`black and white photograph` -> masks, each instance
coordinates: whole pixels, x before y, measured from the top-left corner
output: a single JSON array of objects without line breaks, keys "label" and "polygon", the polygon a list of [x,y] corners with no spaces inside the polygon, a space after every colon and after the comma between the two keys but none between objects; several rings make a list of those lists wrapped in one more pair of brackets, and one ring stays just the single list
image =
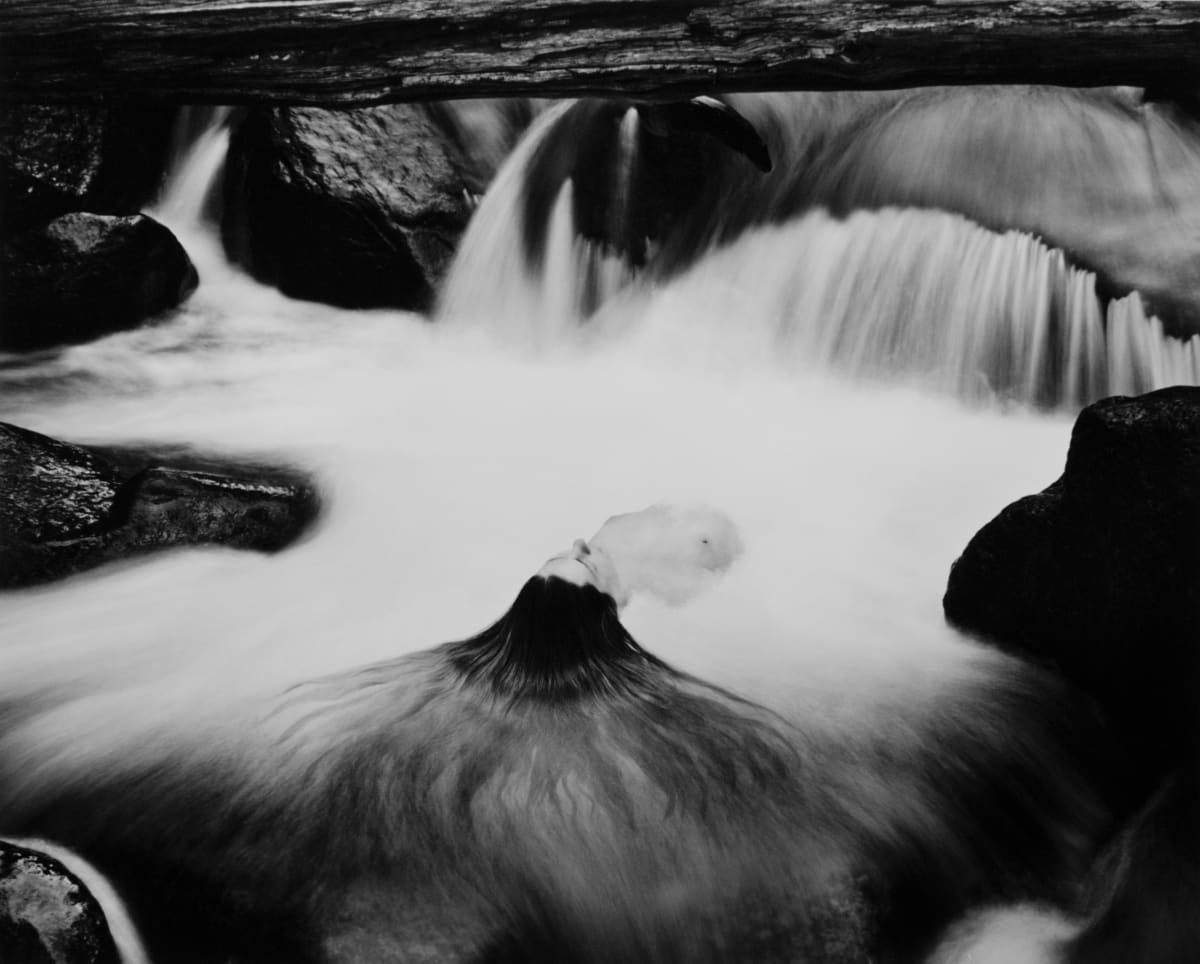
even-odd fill
[{"label": "black and white photograph", "polygon": [[1200,3],[1172,0],[0,0],[0,964],[1200,964]]}]

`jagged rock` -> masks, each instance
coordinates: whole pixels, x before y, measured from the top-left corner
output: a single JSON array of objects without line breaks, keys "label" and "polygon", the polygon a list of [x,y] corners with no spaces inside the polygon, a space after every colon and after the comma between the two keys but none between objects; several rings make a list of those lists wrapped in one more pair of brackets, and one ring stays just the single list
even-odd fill
[{"label": "jagged rock", "polygon": [[14,964],[118,964],[118,954],[102,909],[83,883],[58,861],[42,853],[0,840],[0,960]]},{"label": "jagged rock", "polygon": [[1083,410],[1075,424],[1064,475],[1044,491],[1013,503],[979,531],[952,568],[944,603],[947,620],[1008,650],[1051,665],[1097,699],[1130,742],[1137,768],[1152,781],[1198,737],[1195,687],[1200,679],[1200,442],[1200,389],[1176,387],[1133,398],[1108,398]]},{"label": "jagged rock", "polygon": [[162,177],[175,111],[145,106],[124,107],[11,104],[0,106],[0,226],[6,234],[39,224],[71,211],[84,210],[112,214],[134,214],[155,195]]},{"label": "jagged rock", "polygon": [[227,252],[260,280],[276,285],[288,295],[348,307],[426,307],[452,256],[470,214],[465,169],[451,138],[419,106],[399,104],[353,110],[306,108],[257,108],[249,110],[233,134],[227,166],[223,236]]},{"label": "jagged rock", "polygon": [[316,494],[294,471],[233,460],[216,460],[178,450],[163,454],[137,449],[86,449],[0,422],[0,586],[14,587],[49,581],[106,562],[172,546],[215,544],[267,552],[280,550],[295,540],[315,518],[318,507]]},{"label": "jagged rock", "polygon": [[198,276],[186,252],[168,229],[145,215],[113,216],[78,212],[68,214],[7,240],[0,255],[0,349],[21,350],[87,340],[98,335],[127,328],[180,303],[197,287]]}]

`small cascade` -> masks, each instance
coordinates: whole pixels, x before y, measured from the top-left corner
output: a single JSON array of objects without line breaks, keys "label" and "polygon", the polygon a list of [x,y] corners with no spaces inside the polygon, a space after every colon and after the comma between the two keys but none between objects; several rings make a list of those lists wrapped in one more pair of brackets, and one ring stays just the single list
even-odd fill
[{"label": "small cascade", "polygon": [[459,246],[454,263],[441,291],[437,313],[447,324],[480,320],[483,315],[493,319],[499,328],[518,323],[515,319],[529,320],[529,289],[534,280],[519,245],[519,209],[524,171],[539,144],[566,106],[561,105],[546,112],[536,121],[501,169],[472,217],[470,225]]},{"label": "small cascade", "polygon": [[[790,719],[836,762],[885,758],[891,770],[879,776],[836,769],[829,786],[865,789],[860,811],[951,826],[957,819],[891,787],[916,758],[919,718],[999,658],[968,644],[946,623],[941,603],[948,567],[978,526],[1019,493],[1036,491],[1060,471],[1072,421],[1062,411],[1103,395],[1200,380],[1200,341],[1169,338],[1138,295],[1106,300],[1094,277],[1034,233],[983,228],[984,218],[942,211],[919,194],[860,207],[813,204],[763,220],[733,223],[750,206],[732,191],[697,213],[736,228],[664,267],[667,233],[641,269],[579,236],[574,214],[584,181],[565,177],[548,189],[535,260],[522,233],[530,163],[568,104],[538,118],[480,203],[443,291],[436,325],[410,312],[345,310],[289,298],[227,264],[207,209],[228,139],[228,112],[195,112],[181,119],[179,151],[157,212],[182,238],[204,281],[178,311],[137,329],[0,367],[5,420],[67,440],[169,451],[181,444],[244,461],[288,461],[314,480],[325,507],[313,536],[272,557],[212,547],[138,558],[32,591],[10,591],[0,609],[0,707],[13,708],[0,735],[0,799],[34,816],[65,812],[45,795],[64,787],[81,802],[79,838],[104,857],[143,853],[139,800],[117,809],[101,791],[124,774],[147,774],[182,804],[164,839],[206,807],[192,790],[208,767],[268,791],[264,820],[315,772],[281,751],[279,701],[305,680],[347,675],[470,634],[491,623],[540,562],[616,514],[663,502],[714,504],[734,518],[746,550],[724,579],[681,607],[636,599],[621,616],[635,637],[662,660]],[[264,873],[285,883],[315,855],[350,881],[360,854],[377,851],[343,802],[368,791],[359,768],[308,813],[329,816],[330,833],[299,835],[316,849]],[[628,220],[655,150],[630,111],[615,126],[617,164],[599,182]],[[684,913],[728,880],[719,861],[690,875],[664,874],[646,896],[651,915]],[[234,826],[227,865],[187,842],[153,862],[188,888],[191,881],[225,880],[242,855]],[[302,762],[370,744],[356,716],[336,714]],[[612,848],[614,825],[581,798],[579,843],[602,859]],[[635,877],[600,859],[580,885],[591,894],[627,895]],[[361,881],[404,879],[403,840],[384,861],[365,860]],[[830,171],[830,181],[873,190],[895,173]],[[504,906],[480,873],[467,904]],[[1005,770],[993,786],[1018,798],[1027,788]],[[121,838],[110,852],[93,835],[102,822]],[[230,918],[253,929],[257,895],[248,890],[247,916]],[[157,908],[134,904],[136,920],[158,920]],[[97,822],[89,791],[113,818]],[[764,815],[766,839],[785,808]],[[451,705],[444,719],[474,729]],[[535,906],[519,900],[507,925]],[[850,155],[831,134],[829,156]],[[390,917],[378,942],[401,930]],[[788,184],[767,199],[782,206]]]},{"label": "small cascade", "polygon": [[647,327],[668,325],[664,318],[686,303],[695,336],[721,344],[723,325],[758,330],[760,354],[776,363],[833,368],[856,378],[901,378],[972,400],[1009,399],[1045,407],[1075,408],[1109,394],[1134,394],[1171,384],[1200,383],[1200,337],[1182,341],[1165,335],[1161,323],[1147,314],[1137,294],[1106,303],[1097,293],[1095,275],[1068,265],[1062,253],[1021,232],[990,233],[959,216],[930,211],[887,209],[839,220],[819,211],[783,226],[761,229],[714,253],[669,286],[670,294],[649,296]]},{"label": "small cascade", "polygon": [[634,194],[635,181],[638,158],[638,135],[640,122],[637,110],[631,107],[625,112],[619,125],[617,139],[616,161],[613,168],[612,203],[609,208],[610,222],[608,236],[616,238],[624,235],[626,226],[633,222],[632,209],[637,200]]},{"label": "small cascade", "polygon": [[[1200,382],[1200,342],[1169,337],[1136,293],[1111,302],[1098,293],[1096,275],[1070,265],[1063,253],[1024,231],[990,231],[962,216],[932,209],[885,208],[837,218],[818,208],[779,224],[751,227],[730,244],[701,252],[682,276],[636,271],[626,260],[581,237],[573,222],[572,183],[566,180],[553,207],[542,262],[533,266],[521,253],[523,190],[529,162],[566,107],[546,114],[514,154],[477,210],[446,285],[440,314],[447,320],[472,322],[507,341],[543,346],[571,344],[586,326],[588,340],[611,328],[646,341],[668,340],[671,353],[693,355],[710,350],[687,341],[706,341],[717,358],[729,355],[728,342],[757,341],[756,357],[770,364],[830,368],[855,378],[907,380],[973,401],[1000,399],[1047,407],[1077,408],[1105,395],[1139,393],[1172,384]],[[637,113],[631,110],[621,122],[612,191],[614,216],[625,216],[636,160]]]},{"label": "small cascade", "polygon": [[[571,105],[561,104],[541,114],[499,172],[474,215],[443,287],[436,314],[443,325],[485,328],[501,341],[543,348],[566,341],[591,313],[630,283],[634,272],[622,259],[577,236],[572,213],[573,184],[566,180],[558,194],[551,212],[544,263],[535,269],[524,255],[520,240],[524,183],[529,164],[556,121]],[[613,191],[628,190],[636,157],[633,145],[637,112],[629,111],[621,125],[623,139],[631,146],[624,152],[626,179],[616,178]]]},{"label": "small cascade", "polygon": [[177,121],[167,176],[154,212],[159,219],[178,228],[197,225],[203,220],[227,154],[230,134],[229,119],[232,111],[230,107],[193,107],[182,108]]}]

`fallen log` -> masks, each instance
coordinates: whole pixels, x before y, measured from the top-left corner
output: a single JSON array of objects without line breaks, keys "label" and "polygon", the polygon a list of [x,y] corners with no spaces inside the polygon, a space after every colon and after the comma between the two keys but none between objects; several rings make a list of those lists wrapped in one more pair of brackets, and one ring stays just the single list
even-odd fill
[{"label": "fallen log", "polygon": [[873,88],[972,83],[1021,83],[1170,85],[1200,69],[1200,5],[1188,0],[1016,0],[935,0],[923,3],[861,2],[854,0],[239,0],[5,0],[0,6],[0,97],[13,101],[71,102],[118,98],[181,102],[276,102],[329,105],[480,96],[616,94],[671,98],[723,90]]}]

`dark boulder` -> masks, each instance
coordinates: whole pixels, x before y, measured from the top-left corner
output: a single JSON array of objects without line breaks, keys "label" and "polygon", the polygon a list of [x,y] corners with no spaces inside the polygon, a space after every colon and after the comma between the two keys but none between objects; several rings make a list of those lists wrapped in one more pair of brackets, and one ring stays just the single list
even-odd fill
[{"label": "dark boulder", "polygon": [[102,909],[83,883],[58,861],[40,852],[0,840],[0,960],[17,964],[118,964],[119,956]]},{"label": "dark boulder", "polygon": [[1198,735],[1196,700],[1200,661],[1200,389],[1176,387],[1133,398],[1111,397],[1086,408],[1076,421],[1063,476],[1044,491],[1013,503],[977,533],[951,571],[943,608],[950,623],[1020,655],[1052,665],[1096,699],[1127,736],[1151,780]]},{"label": "dark boulder", "polygon": [[1086,408],[1076,421],[1063,476],[1046,490],[1012,503],[974,537],[951,571],[944,607],[949,622],[1020,655],[1052,666],[1092,696],[1113,725],[1114,742],[1125,745],[1127,765],[1111,779],[1107,794],[1128,819],[1085,883],[1091,910],[1082,933],[1063,947],[1067,964],[1164,964],[1200,960],[1200,931],[1194,911],[1200,896],[1200,388],[1173,387],[1136,398],[1111,397]]},{"label": "dark boulder", "polygon": [[294,471],[248,462],[199,456],[186,450],[150,452],[142,449],[86,449],[0,422],[0,588],[42,583],[111,561],[169,547],[211,544],[268,552],[278,551],[293,542],[316,517],[318,506],[316,494]]},{"label": "dark boulder", "polygon": [[137,325],[145,319],[179,304],[197,287],[198,279],[194,266],[171,231],[145,215],[114,216],[72,212],[6,240],[0,253],[0,349],[23,350],[81,341]]},{"label": "dark boulder", "polygon": [[3,494],[0,498],[0,529],[8,538],[31,543],[71,541],[104,528],[122,483],[119,474],[111,464],[88,451],[15,426],[0,423],[0,476],[4,481]]},{"label": "dark boulder", "polygon": [[257,277],[291,296],[348,307],[384,307],[419,308],[427,306],[450,261],[470,214],[465,166],[451,137],[420,106],[400,104],[349,110],[309,108],[255,108],[247,112],[233,134],[226,169],[223,237],[228,254]]},{"label": "dark boulder", "polygon": [[122,492],[119,504],[126,512],[109,546],[123,555],[169,546],[211,543],[266,552],[278,551],[292,542],[313,513],[312,494],[289,483],[151,465],[132,478]]},{"label": "dark boulder", "polygon": [[0,229],[6,234],[39,224],[70,211],[84,210],[113,214],[135,214],[156,194],[163,174],[175,113],[172,109],[145,106],[113,107],[94,105],[9,105],[0,106]]}]

